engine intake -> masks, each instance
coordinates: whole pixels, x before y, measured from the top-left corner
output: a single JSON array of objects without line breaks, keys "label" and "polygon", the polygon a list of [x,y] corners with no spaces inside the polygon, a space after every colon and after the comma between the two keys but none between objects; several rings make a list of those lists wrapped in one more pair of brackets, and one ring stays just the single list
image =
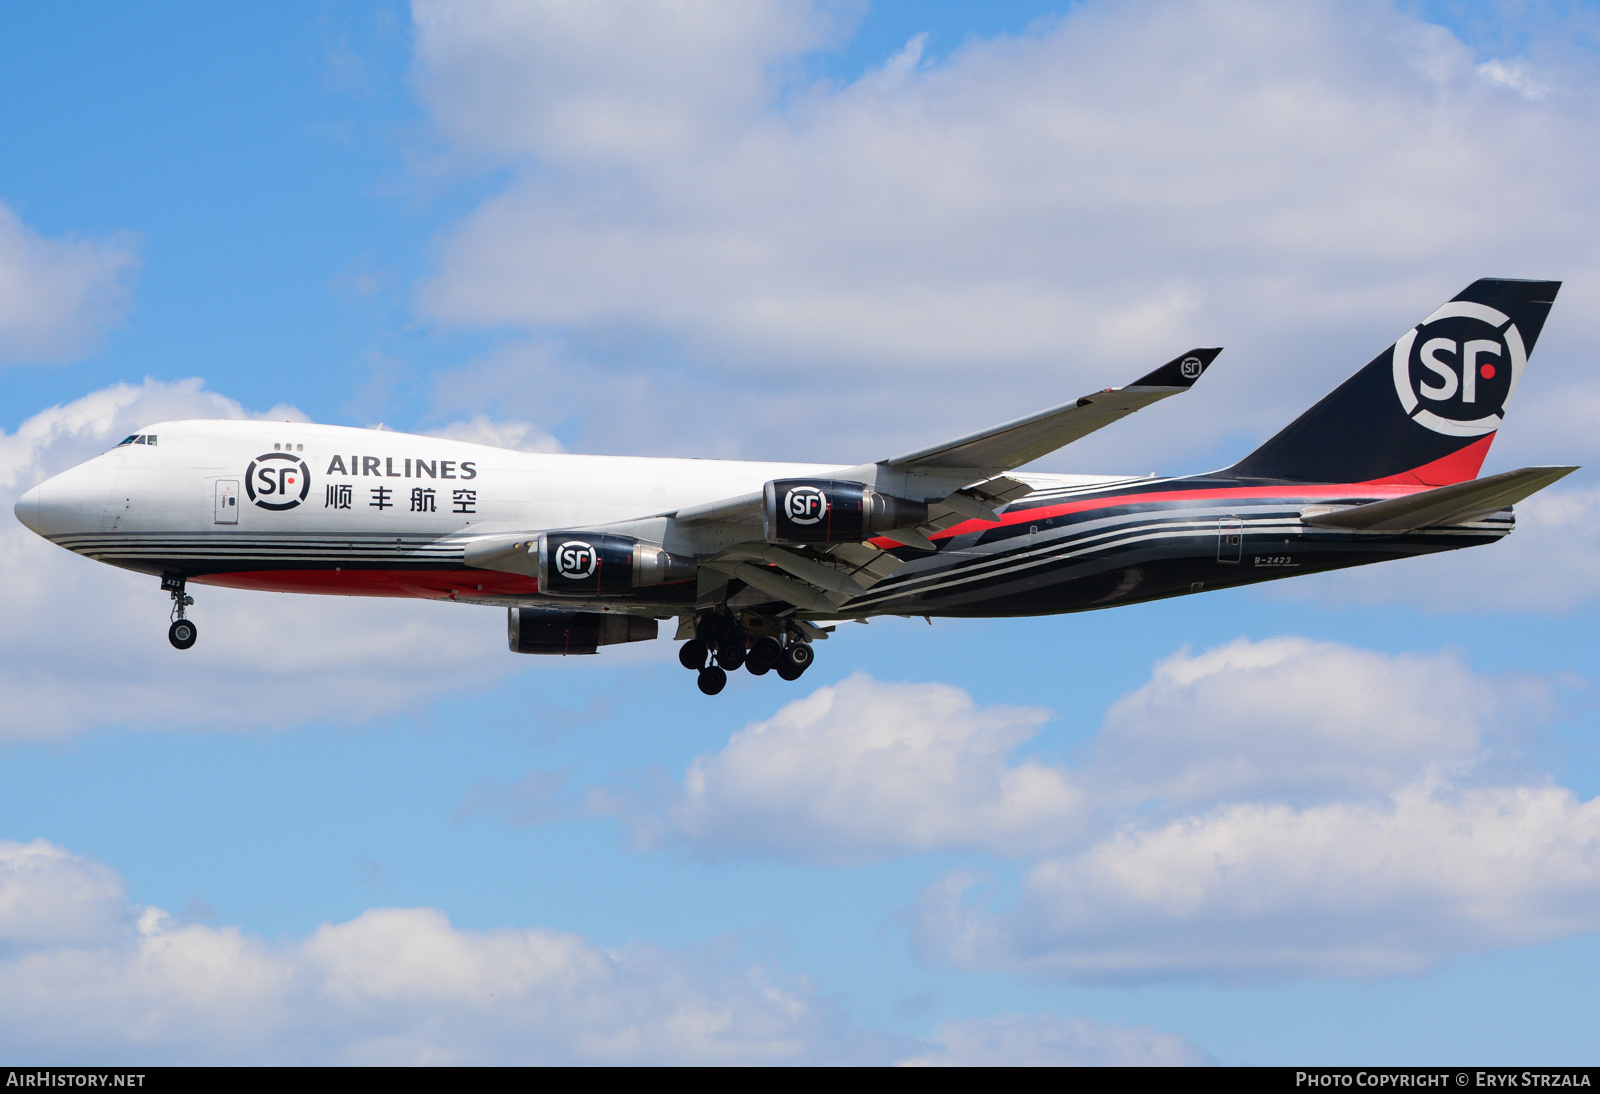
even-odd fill
[{"label": "engine intake", "polygon": [[552,595],[602,596],[622,593],[638,588],[692,580],[698,571],[695,561],[640,542],[630,537],[602,534],[551,532],[538,535],[535,547],[538,560],[537,575],[540,592]]},{"label": "engine intake", "polygon": [[928,504],[881,493],[859,483],[814,479],[769,480],[764,489],[764,532],[767,542],[778,544],[804,544],[858,541],[890,530],[924,524],[929,518]]},{"label": "engine intake", "polygon": [[625,615],[588,612],[569,612],[539,608],[513,607],[508,610],[508,645],[513,652],[529,654],[562,655],[594,654],[601,645],[656,639],[658,635],[658,620]]}]

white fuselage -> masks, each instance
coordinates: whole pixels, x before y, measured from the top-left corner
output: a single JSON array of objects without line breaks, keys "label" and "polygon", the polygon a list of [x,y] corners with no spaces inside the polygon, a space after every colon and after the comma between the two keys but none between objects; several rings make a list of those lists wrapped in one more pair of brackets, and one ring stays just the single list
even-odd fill
[{"label": "white fuselage", "polygon": [[[315,424],[225,420],[166,422],[146,427],[137,435],[155,442],[125,444],[40,484],[16,503],[16,516],[36,533],[90,557],[151,573],[181,572],[197,581],[271,590],[494,600],[537,595],[537,588],[516,575],[472,571],[475,580],[417,576],[418,568],[461,571],[462,544],[477,537],[558,529],[591,529],[630,521],[648,527],[678,509],[751,494],[774,478],[827,476],[845,465],[526,453],[442,438]],[[1029,482],[1084,485],[1104,480],[1085,476],[1028,476]],[[379,579],[389,562],[409,576]]]},{"label": "white fuselage", "polygon": [[[223,420],[156,423],[140,432],[158,443],[123,445],[40,484],[16,504],[18,519],[46,538],[90,532],[247,534],[260,532],[306,534],[394,533],[409,536],[590,526],[634,519],[760,489],[768,478],[826,473],[834,466],[520,452],[436,437],[326,425]],[[235,523],[219,523],[218,483],[238,483]],[[285,484],[278,475],[303,460],[309,479]]]}]

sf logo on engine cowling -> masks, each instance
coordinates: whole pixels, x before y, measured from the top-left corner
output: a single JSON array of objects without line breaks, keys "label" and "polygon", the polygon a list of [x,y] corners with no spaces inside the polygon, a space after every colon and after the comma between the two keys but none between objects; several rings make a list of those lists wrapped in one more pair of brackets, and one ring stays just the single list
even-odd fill
[{"label": "sf logo on engine cowling", "polygon": [[557,573],[562,577],[568,579],[584,579],[593,575],[598,565],[598,554],[591,544],[581,541],[569,541],[558,546],[555,552],[555,562]]},{"label": "sf logo on engine cowling", "polygon": [[828,510],[828,501],[826,493],[816,487],[795,487],[786,492],[784,504],[785,515],[791,522],[801,525],[812,525],[822,520]]},{"label": "sf logo on engine cowling", "polygon": [[1461,437],[1481,436],[1499,429],[1505,409],[1526,365],[1526,351],[1519,331],[1506,315],[1483,304],[1460,301],[1447,304],[1395,343],[1392,373],[1396,391],[1408,416],[1422,426],[1442,434]]},{"label": "sf logo on engine cowling", "polygon": [[245,486],[248,497],[259,507],[273,511],[281,511],[295,508],[307,497],[310,485],[309,469],[305,461],[296,456],[281,452],[262,454],[251,462],[245,476]]}]

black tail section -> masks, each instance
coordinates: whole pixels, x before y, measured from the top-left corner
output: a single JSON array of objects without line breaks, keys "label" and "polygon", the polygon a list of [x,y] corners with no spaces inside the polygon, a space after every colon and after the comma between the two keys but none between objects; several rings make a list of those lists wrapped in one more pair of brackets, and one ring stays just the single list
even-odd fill
[{"label": "black tail section", "polygon": [[1411,330],[1359,372],[1230,470],[1236,477],[1326,483],[1392,481],[1442,486],[1476,477],[1558,291],[1561,282],[1485,279],[1474,283]]}]

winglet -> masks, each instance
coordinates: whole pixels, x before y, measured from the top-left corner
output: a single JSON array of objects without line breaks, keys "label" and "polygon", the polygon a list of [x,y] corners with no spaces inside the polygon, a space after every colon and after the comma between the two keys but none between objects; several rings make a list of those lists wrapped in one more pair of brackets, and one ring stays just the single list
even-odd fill
[{"label": "winglet", "polygon": [[1166,388],[1187,389],[1193,385],[1222,351],[1222,347],[1193,349],[1156,369],[1128,386],[1133,389],[1148,388]]}]

